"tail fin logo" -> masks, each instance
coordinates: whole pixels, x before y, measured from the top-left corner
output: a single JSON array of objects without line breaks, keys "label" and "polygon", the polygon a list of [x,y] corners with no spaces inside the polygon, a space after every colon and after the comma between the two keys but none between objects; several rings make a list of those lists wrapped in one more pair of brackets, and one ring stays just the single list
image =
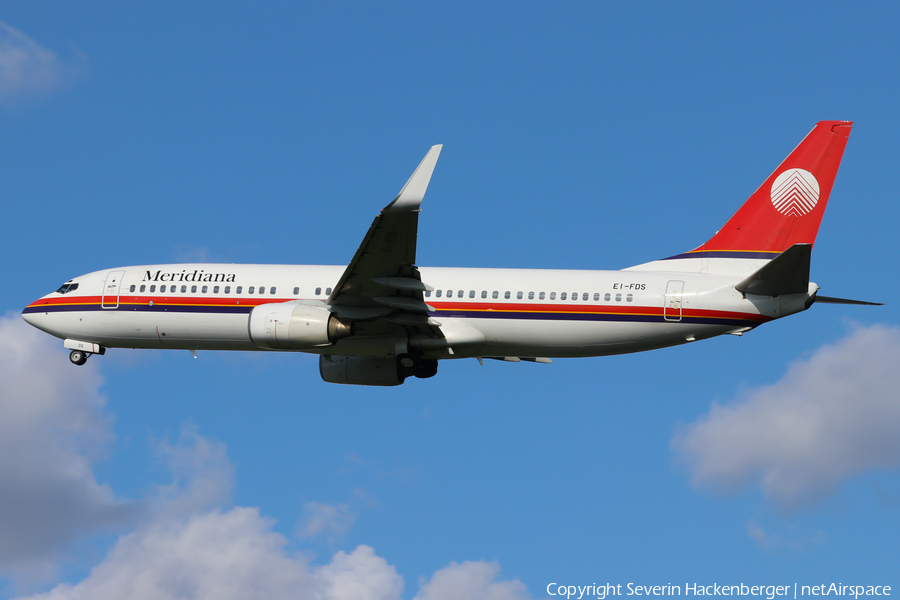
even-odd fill
[{"label": "tail fin logo", "polygon": [[774,207],[783,215],[797,217],[805,215],[814,209],[820,197],[820,190],[818,182],[813,174],[803,169],[795,168],[786,170],[778,176],[772,184],[771,193],[771,200]]}]

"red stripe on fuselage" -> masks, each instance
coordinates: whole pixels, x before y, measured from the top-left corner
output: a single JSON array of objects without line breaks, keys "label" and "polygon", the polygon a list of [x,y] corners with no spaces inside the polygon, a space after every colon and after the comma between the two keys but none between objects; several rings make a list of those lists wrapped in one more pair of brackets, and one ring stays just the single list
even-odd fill
[{"label": "red stripe on fuselage", "polygon": [[[611,304],[606,305],[511,303],[453,302],[436,302],[427,298],[428,303],[439,312],[463,311],[468,312],[483,312],[488,318],[492,312],[539,314],[579,314],[653,316],[664,317],[663,307],[633,306]],[[282,299],[248,297],[232,298],[188,297],[170,296],[119,296],[119,307],[150,305],[151,300],[154,306],[208,306],[212,307],[233,306],[255,307],[264,304],[288,302],[297,298]],[[759,323],[768,322],[771,318],[761,314],[704,309],[682,308],[681,313],[684,317],[746,320]],[[74,297],[46,298],[31,303],[27,308],[38,308],[42,306],[97,306],[101,304],[101,296],[76,296]]]},{"label": "red stripe on fuselage", "polygon": [[[484,303],[434,302],[429,299],[426,301],[438,311],[445,312],[462,311],[471,312],[476,311],[488,313],[493,312],[509,312],[563,314],[605,314],[622,315],[663,316],[663,307],[600,305],[555,304],[524,304],[502,303],[498,304]],[[761,314],[716,310],[683,308],[681,314],[686,317],[735,319],[748,320],[762,323],[772,319]]]}]

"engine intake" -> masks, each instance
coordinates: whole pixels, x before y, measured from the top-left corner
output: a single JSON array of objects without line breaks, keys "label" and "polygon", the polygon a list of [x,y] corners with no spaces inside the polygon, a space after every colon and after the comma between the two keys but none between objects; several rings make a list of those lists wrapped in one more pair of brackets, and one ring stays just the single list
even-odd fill
[{"label": "engine intake", "polygon": [[353,334],[351,325],[342,321],[325,307],[304,305],[293,302],[258,305],[251,311],[248,322],[249,334],[252,342],[259,347],[270,349],[291,349],[300,350],[330,345]]}]

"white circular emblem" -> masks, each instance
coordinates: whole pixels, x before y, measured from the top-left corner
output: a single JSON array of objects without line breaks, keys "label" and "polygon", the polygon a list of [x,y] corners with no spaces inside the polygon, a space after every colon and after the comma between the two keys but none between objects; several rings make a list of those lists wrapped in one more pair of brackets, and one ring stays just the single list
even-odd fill
[{"label": "white circular emblem", "polygon": [[794,168],[784,171],[773,182],[771,190],[771,200],[775,208],[783,215],[798,217],[809,213],[817,204],[820,194],[820,189],[816,178],[807,170]]}]

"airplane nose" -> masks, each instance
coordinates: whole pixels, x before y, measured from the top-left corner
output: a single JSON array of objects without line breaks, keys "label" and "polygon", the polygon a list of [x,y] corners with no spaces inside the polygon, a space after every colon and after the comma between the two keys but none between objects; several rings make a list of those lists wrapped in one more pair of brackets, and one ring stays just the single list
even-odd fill
[{"label": "airplane nose", "polygon": [[40,324],[42,313],[34,312],[29,312],[29,308],[25,308],[27,309],[23,310],[22,317],[26,322],[35,327],[40,328]]}]

